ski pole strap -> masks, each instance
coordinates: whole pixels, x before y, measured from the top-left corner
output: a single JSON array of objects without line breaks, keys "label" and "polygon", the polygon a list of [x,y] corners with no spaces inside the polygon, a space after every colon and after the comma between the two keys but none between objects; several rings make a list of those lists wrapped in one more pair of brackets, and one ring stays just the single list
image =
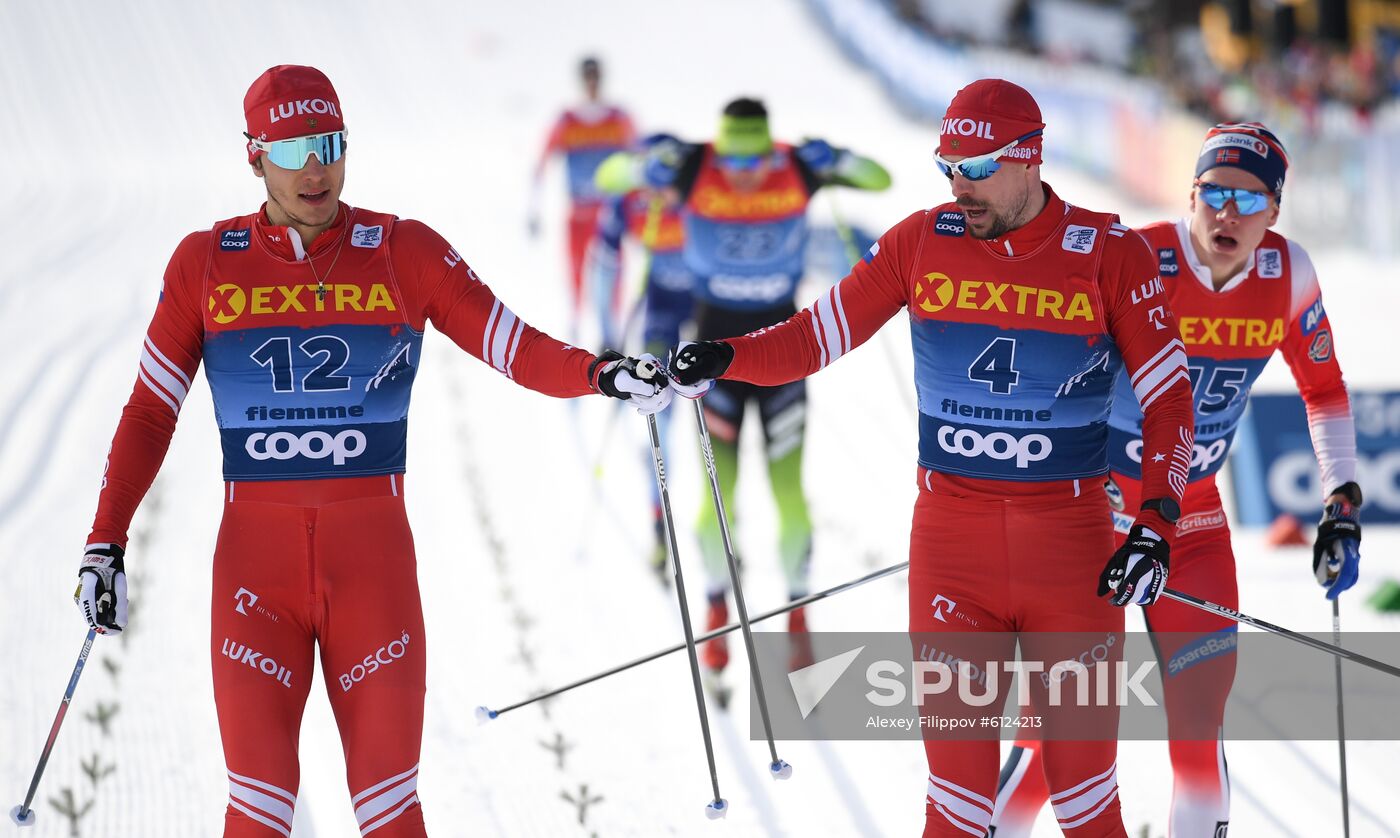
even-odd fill
[{"label": "ski pole strap", "polygon": [[1170,588],[1163,588],[1163,596],[1247,625],[1282,636],[1307,646],[1377,670],[1393,676],[1400,677],[1400,668],[1348,650],[1338,645],[1333,645],[1250,616],[1237,611]]}]

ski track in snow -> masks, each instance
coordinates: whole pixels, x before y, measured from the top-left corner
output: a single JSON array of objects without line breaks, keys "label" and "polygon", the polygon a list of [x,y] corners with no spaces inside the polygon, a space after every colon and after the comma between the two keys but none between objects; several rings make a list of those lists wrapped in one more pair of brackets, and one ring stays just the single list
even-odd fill
[{"label": "ski track in snow", "polygon": [[[183,234],[256,207],[262,187],[243,167],[241,98],[250,80],[272,63],[317,63],[335,80],[356,139],[345,196],[350,203],[426,220],[532,325],[563,335],[568,323],[558,165],[544,191],[542,240],[524,236],[526,193],[535,151],[558,107],[574,98],[574,61],[589,51],[603,55],[609,91],[638,114],[639,128],[706,137],[723,102],[742,93],[767,98],[779,137],[824,136],[886,162],[897,182],[885,195],[842,194],[843,215],[875,233],[946,197],[946,183],[929,162],[933,127],[906,123],[870,79],[847,63],[796,2],[719,0],[682,11],[689,39],[645,39],[619,21],[655,21],[656,6],[637,0],[474,7],[433,0],[404,9],[351,0],[332,15],[292,4],[236,16],[220,5],[157,0],[140,4],[8,4],[0,41],[0,152],[15,162],[0,185],[6,216],[0,226],[0,401],[0,558],[10,591],[0,603],[0,641],[13,652],[0,688],[0,794],[5,811],[22,797],[82,637],[69,592],[112,429],[135,378],[142,336],[168,256]],[[914,835],[923,823],[924,766],[919,743],[779,743],[795,775],[780,784],[766,778],[766,746],[747,737],[748,692],[737,689],[729,714],[713,713],[721,787],[733,806],[725,822],[702,817],[708,785],[687,664],[680,653],[476,727],[472,707],[507,703],[673,642],[680,636],[675,597],[645,565],[651,537],[645,422],[592,397],[568,405],[521,390],[438,336],[429,336],[414,402],[406,496],[417,544],[430,664],[420,791],[433,835]],[[129,556],[140,609],[129,643],[99,637],[37,797],[36,838],[68,834],[47,798],[65,786],[87,793],[79,761],[98,751],[118,766],[82,823],[83,838],[198,838],[217,834],[227,794],[209,677],[209,560],[220,513],[219,448],[206,384],[196,380],[159,481],[160,506],[137,513],[142,548]],[[811,381],[805,482],[816,526],[814,591],[904,558],[912,500],[916,425],[907,405],[911,366],[906,325],[898,317],[875,340]],[[1334,742],[1229,742],[1235,835],[1340,836]],[[1374,282],[1397,271],[1362,254],[1328,252],[1296,230],[1316,261],[1350,382],[1369,387],[1400,386],[1389,348],[1400,288]],[[1242,611],[1301,630],[1327,631],[1331,618],[1300,550],[1268,551],[1257,532],[1238,530]],[[302,731],[302,781],[294,837],[355,835],[338,737],[323,690],[313,689]],[[735,511],[752,612],[785,601],[756,421],[747,423]],[[688,411],[673,420],[666,463],[694,615],[704,614],[703,573],[690,524],[708,497]],[[1118,772],[1129,834],[1164,835],[1170,787],[1164,744],[1125,742]],[[1354,836],[1392,835],[1394,743],[1351,743],[1349,749]],[[901,575],[812,607],[816,630],[902,630],[908,589]],[[1360,606],[1380,579],[1400,574],[1400,532],[1367,526],[1362,581],[1348,599],[1346,630],[1395,631],[1397,622]],[[1180,211],[1133,207],[1095,180],[1051,168],[1045,176],[1065,198],[1140,223]],[[563,795],[586,783],[599,796],[582,827]],[[108,739],[86,717],[100,701],[121,703]],[[1294,386],[1278,360],[1261,377],[1260,391]],[[571,744],[562,770],[543,744],[557,731]],[[1035,835],[1058,834],[1047,809]],[[819,200],[811,218],[825,224],[832,208]],[[599,449],[606,450],[603,482],[592,474]],[[821,288],[815,277],[798,294],[805,303]],[[427,137],[452,147],[434,154]],[[746,674],[738,654],[730,678]]]}]

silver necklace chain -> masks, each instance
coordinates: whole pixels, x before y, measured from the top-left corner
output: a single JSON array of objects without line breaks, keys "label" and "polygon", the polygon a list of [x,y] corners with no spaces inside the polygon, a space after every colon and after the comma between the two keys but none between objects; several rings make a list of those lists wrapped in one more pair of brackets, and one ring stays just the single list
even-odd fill
[{"label": "silver necklace chain", "polygon": [[317,301],[324,301],[326,290],[324,280],[329,278],[343,249],[347,232],[350,228],[354,213],[353,208],[341,232],[339,243],[330,265],[324,276],[318,275],[314,265],[314,258],[309,250],[306,252],[308,265],[317,281]]}]

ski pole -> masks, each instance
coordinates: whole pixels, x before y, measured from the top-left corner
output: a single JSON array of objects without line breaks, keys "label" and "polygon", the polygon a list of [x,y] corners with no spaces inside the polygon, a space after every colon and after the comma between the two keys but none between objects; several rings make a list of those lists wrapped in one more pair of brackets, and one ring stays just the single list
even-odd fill
[{"label": "ski pole", "polygon": [[[613,348],[623,352],[629,341],[629,336],[634,329],[644,307],[650,278],[653,248],[657,238],[665,203],[658,193],[649,199],[641,240],[643,247],[642,274],[642,284],[617,336],[619,345]],[[622,405],[618,405],[606,424],[590,473],[595,480],[601,481],[604,474],[604,465],[618,417],[622,412]],[[621,275],[616,281],[621,282]]]},{"label": "ski pole", "polygon": [[778,757],[772,731],[771,723],[744,595],[733,548],[715,462],[711,439],[702,407],[702,398],[695,398],[693,402],[702,451],[719,525],[738,615],[749,663],[750,674],[771,757],[769,769],[774,779],[788,779],[792,773],[792,766]]},{"label": "ski pole", "polygon": [[[658,238],[665,205],[665,198],[658,192],[650,196],[641,237],[643,252],[641,275],[642,279],[641,285],[623,323],[620,339],[625,347],[643,311],[650,286],[651,272],[654,259],[654,249]],[[651,351],[644,346],[644,351]]]},{"label": "ski pole", "polygon": [[[1343,704],[1343,687],[1341,657],[1334,658],[1337,692],[1337,712],[1341,799],[1343,814],[1343,838],[1350,838],[1349,817],[1349,802],[1345,728]],[[1340,646],[1341,640],[1339,599],[1332,599],[1333,635],[1334,644]]]},{"label": "ski pole", "polygon": [[686,646],[713,792],[713,799],[706,807],[706,816],[712,820],[724,817],[727,813],[727,801],[722,798],[719,787],[714,753],[694,637],[684,585],[666,479],[665,467],[657,421],[654,414],[648,414],[647,419],[655,473],[667,536],[667,548],[672,566]]},{"label": "ski pole", "polygon": [[56,739],[95,639],[96,629],[90,629],[87,634],[59,708],[30,784],[23,803],[13,808],[10,813],[13,822],[19,826],[31,826],[35,823],[36,813],[30,807],[36,794],[39,783],[55,743]]},{"label": "ski pole", "polygon": [[[665,648],[570,683],[558,688],[538,694],[496,710],[481,706],[476,709],[476,717],[480,723],[492,720],[504,714],[562,694],[687,648],[688,642],[679,642]],[[800,598],[751,618],[750,624],[764,621],[820,600],[855,588],[905,569],[909,565],[906,561],[877,570],[851,581]],[[739,623],[732,623],[694,638],[697,644],[734,632],[740,628]]]},{"label": "ski pole", "polygon": [[1228,619],[1276,634],[1313,648],[1400,678],[1400,668],[1348,650],[1338,645],[1333,645],[1247,615],[1237,611],[1170,588],[1164,588],[1162,592],[1163,596],[1224,617]]}]

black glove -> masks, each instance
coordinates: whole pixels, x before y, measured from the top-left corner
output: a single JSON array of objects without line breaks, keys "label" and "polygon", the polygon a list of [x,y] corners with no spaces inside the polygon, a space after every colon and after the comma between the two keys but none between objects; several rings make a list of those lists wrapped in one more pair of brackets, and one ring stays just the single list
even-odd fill
[{"label": "black glove", "polygon": [[126,626],[128,614],[127,582],[124,570],[124,549],[118,544],[92,544],[87,546],[78,574],[79,583],[74,595],[74,600],[91,628],[102,634],[120,633]]},{"label": "black glove", "polygon": [[1169,545],[1160,535],[1140,524],[1134,524],[1125,543],[1111,556],[1099,578],[1098,596],[1111,595],[1110,602],[1119,608],[1130,604],[1151,605],[1156,601],[1166,585],[1169,567]]},{"label": "black glove", "polygon": [[613,350],[607,350],[595,358],[590,367],[589,378],[594,388],[605,395],[628,402],[644,415],[650,415],[665,409],[672,397],[672,392],[655,358],[647,353],[637,359],[627,357]]},{"label": "black glove", "polygon": [[674,382],[685,387],[693,387],[707,381],[721,377],[728,368],[734,358],[734,349],[726,343],[717,341],[707,341],[693,342],[685,341],[680,343],[670,351],[668,368]]},{"label": "black glove", "polygon": [[1326,505],[1317,532],[1313,553],[1313,570],[1318,583],[1325,587],[1327,599],[1334,599],[1355,584],[1359,576],[1359,543],[1361,539],[1361,527],[1359,521],[1359,511],[1362,499],[1359,487],[1355,482],[1348,482],[1331,494],[1346,497]]}]

